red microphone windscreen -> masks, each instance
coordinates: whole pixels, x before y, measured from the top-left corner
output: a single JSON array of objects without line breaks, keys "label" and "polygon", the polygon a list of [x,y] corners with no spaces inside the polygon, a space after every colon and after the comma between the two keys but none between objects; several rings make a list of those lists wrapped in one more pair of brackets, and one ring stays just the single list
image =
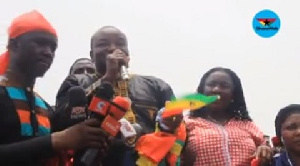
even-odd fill
[{"label": "red microphone windscreen", "polygon": [[110,135],[115,137],[116,136],[120,129],[121,123],[114,118],[109,115],[107,115],[101,124],[101,128],[103,129],[110,134]]},{"label": "red microphone windscreen", "polygon": [[92,100],[89,106],[89,110],[100,115],[105,116],[107,115],[107,111],[110,105],[111,104],[107,101],[100,98],[96,96],[95,95],[92,99]]},{"label": "red microphone windscreen", "polygon": [[131,100],[129,98],[118,96],[116,96],[113,101],[110,108],[110,112],[109,112],[116,120],[120,120],[130,108],[131,106]]}]

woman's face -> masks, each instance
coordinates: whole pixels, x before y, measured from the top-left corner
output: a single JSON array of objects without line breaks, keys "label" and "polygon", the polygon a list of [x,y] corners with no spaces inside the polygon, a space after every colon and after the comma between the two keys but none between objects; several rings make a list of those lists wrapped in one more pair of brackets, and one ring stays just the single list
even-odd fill
[{"label": "woman's face", "polygon": [[299,112],[291,113],[293,114],[289,115],[283,123],[281,128],[282,138],[283,143],[286,149],[293,152],[300,153],[300,109]]},{"label": "woman's face", "polygon": [[217,101],[209,105],[209,108],[213,111],[223,111],[227,109],[231,103],[232,102],[233,92],[233,83],[231,78],[230,75],[223,71],[215,71],[209,75],[205,81],[204,86],[204,92],[202,92],[206,95],[219,95],[220,97],[221,98]]}]

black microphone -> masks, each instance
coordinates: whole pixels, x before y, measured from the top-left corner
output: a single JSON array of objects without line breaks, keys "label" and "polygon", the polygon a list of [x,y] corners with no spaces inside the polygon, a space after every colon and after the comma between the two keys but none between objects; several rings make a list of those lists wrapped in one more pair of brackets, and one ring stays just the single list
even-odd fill
[{"label": "black microphone", "polygon": [[70,118],[73,124],[77,123],[86,119],[87,115],[86,111],[86,107],[88,103],[87,98],[85,92],[83,88],[79,86],[74,86],[69,89],[67,94],[68,100],[68,105],[71,109],[70,116]]},{"label": "black microphone", "polygon": [[[96,90],[95,96],[93,97],[89,107],[89,118],[94,118],[98,119],[102,122],[107,114],[111,103],[112,97],[113,99],[114,91],[112,85],[108,83],[102,83]],[[95,148],[91,149],[88,149],[84,154],[81,159],[81,162],[87,166],[91,165],[95,158],[99,152],[99,149],[93,149]]]}]

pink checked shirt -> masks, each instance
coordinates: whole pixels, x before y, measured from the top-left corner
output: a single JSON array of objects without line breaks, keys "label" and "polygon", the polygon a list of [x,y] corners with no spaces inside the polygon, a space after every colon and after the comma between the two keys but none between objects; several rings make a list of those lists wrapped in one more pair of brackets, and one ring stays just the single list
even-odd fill
[{"label": "pink checked shirt", "polygon": [[263,134],[253,122],[245,121],[241,121],[232,119],[224,126],[222,126],[199,117],[195,118],[190,117],[186,116],[185,120],[188,133],[188,137],[186,151],[188,157],[183,159],[185,160],[194,161],[194,166],[249,166],[251,161],[251,157],[255,152],[258,146],[264,143]]}]

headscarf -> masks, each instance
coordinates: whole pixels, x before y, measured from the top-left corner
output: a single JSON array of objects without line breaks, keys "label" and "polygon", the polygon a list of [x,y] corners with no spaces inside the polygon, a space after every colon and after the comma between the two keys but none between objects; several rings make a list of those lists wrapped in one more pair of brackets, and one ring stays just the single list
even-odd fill
[{"label": "headscarf", "polygon": [[[12,39],[29,32],[35,31],[39,30],[48,32],[52,34],[57,37],[57,35],[56,31],[43,15],[36,10],[32,10],[32,11],[23,14],[15,18],[8,29],[8,33],[9,39]],[[5,73],[9,63],[10,56],[8,51],[5,51],[0,57],[0,75],[2,75]]]}]

